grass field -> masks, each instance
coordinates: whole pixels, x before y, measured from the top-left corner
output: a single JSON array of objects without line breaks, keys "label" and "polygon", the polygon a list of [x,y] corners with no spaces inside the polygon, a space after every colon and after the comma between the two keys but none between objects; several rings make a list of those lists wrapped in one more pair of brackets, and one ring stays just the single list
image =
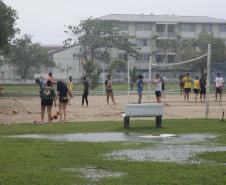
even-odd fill
[{"label": "grass field", "polygon": [[[122,122],[94,122],[72,123],[42,125],[22,124],[0,125],[0,184],[3,185],[83,185],[163,185],[226,185],[226,152],[207,152],[196,156],[197,158],[208,161],[215,161],[214,163],[192,164],[182,164],[144,161],[142,162],[123,160],[112,160],[103,158],[103,155],[116,150],[141,148],[152,144],[139,142],[103,142],[99,143],[85,142],[68,142],[52,141],[45,139],[26,139],[6,138],[1,136],[20,134],[54,134],[77,133],[114,132],[128,132],[144,134],[152,134],[171,133],[176,134],[199,133],[208,133],[217,134],[220,136],[208,142],[215,146],[226,146],[226,123],[215,120],[194,120],[164,120],[164,129],[155,129],[153,121],[151,125],[145,121],[132,121],[130,130],[122,129]],[[96,180],[87,178],[78,171],[66,171],[63,169],[86,168],[88,165],[96,169],[123,173],[124,175],[117,177],[107,177]]]}]

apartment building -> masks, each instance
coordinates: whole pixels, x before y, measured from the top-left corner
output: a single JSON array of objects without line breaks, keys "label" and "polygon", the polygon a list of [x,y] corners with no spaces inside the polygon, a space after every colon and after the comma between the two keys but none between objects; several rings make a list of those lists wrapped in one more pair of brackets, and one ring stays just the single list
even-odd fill
[{"label": "apartment building", "polygon": [[119,51],[115,57],[122,57],[128,59],[132,65],[135,65],[142,73],[147,73],[149,64],[149,59],[151,55],[152,60],[158,63],[173,63],[178,61],[174,45],[180,39],[194,38],[198,37],[199,33],[204,32],[210,33],[219,38],[224,39],[226,44],[226,20],[216,18],[201,16],[189,16],[167,15],[156,15],[152,14],[148,15],[139,14],[141,15],[119,14],[110,14],[97,19],[104,20],[112,20],[118,22],[118,26],[121,31],[127,33],[134,38],[130,41],[136,43],[140,47],[141,57],[137,59],[132,58],[124,56],[123,52]]}]

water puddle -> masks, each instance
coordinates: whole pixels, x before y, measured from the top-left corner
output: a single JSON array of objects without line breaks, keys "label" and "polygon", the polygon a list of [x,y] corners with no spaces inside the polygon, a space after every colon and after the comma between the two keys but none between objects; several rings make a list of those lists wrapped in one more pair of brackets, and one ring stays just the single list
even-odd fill
[{"label": "water puddle", "polygon": [[116,151],[112,153],[107,155],[108,160],[109,159],[120,160],[143,161],[168,162],[185,163],[187,162],[192,163],[199,163],[201,162],[192,159],[196,154],[205,152],[209,152],[226,151],[226,147],[203,146],[197,145],[162,145],[160,146],[142,149],[130,150],[126,150]]},{"label": "water puddle", "polygon": [[150,136],[142,136],[141,134],[129,133],[88,133],[84,134],[80,133],[75,133],[77,134],[60,134],[56,135],[50,134],[34,134],[18,135],[8,136],[6,137],[15,138],[19,138],[38,139],[47,139],[57,141],[61,141],[76,142],[74,141],[83,142],[117,142],[121,141],[121,142],[125,141],[142,142],[148,142],[152,141],[149,139],[161,139],[163,140],[167,138],[173,137],[176,135],[168,134],[162,134],[158,136],[148,135]]},{"label": "water puddle", "polygon": [[113,172],[102,169],[100,169],[93,167],[88,167],[86,168],[63,168],[64,171],[74,173],[72,172],[80,173],[86,177],[84,178],[90,179],[96,181],[100,180],[101,178],[116,177],[120,177],[126,174],[122,173],[123,172]]},{"label": "water puddle", "polygon": [[[208,141],[217,137],[217,135],[207,134],[186,134],[182,135],[168,134],[152,135],[148,135],[133,133],[124,133],[116,132],[114,133],[87,133],[65,134],[37,134],[17,135],[7,136],[5,137],[16,138],[41,139],[47,139],[56,141],[77,142],[139,142],[143,142],[153,144],[149,146],[142,149],[129,149],[125,150],[115,151],[104,156],[104,158],[116,160],[148,161],[167,162],[186,163],[184,162],[195,163],[200,162],[192,159],[196,155],[200,153],[209,152],[226,151],[226,147],[212,146]],[[88,174],[97,173],[96,169],[82,169]],[[108,174],[103,172],[98,170],[98,174],[104,174],[108,177]]]},{"label": "water puddle", "polygon": [[169,139],[161,140],[162,141],[155,140],[156,146],[149,147],[141,149],[136,149],[115,151],[107,155],[108,159],[120,160],[143,161],[168,162],[185,163],[187,162],[190,163],[199,163],[201,162],[193,159],[197,154],[207,152],[211,152],[226,151],[226,147],[212,146],[206,141],[213,139],[217,137],[216,135],[206,134],[184,134],[186,135],[181,135],[177,137],[173,137]]}]

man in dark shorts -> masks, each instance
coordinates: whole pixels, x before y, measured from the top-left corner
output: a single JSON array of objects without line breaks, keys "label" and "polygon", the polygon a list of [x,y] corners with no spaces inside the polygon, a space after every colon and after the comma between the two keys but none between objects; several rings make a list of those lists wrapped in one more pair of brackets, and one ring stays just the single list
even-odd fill
[{"label": "man in dark shorts", "polygon": [[205,103],[206,95],[206,75],[204,74],[202,74],[200,80],[199,79],[200,89],[200,102],[202,102],[202,99]]},{"label": "man in dark shorts", "polygon": [[51,122],[52,120],[52,109],[53,103],[54,101],[54,106],[56,106],[56,95],[54,89],[52,87],[52,83],[51,81],[47,81],[45,87],[42,89],[41,94],[41,120],[42,124],[44,121],[44,117],[46,106],[47,108],[48,118],[48,122]]},{"label": "man in dark shorts", "polygon": [[84,99],[86,102],[87,108],[88,106],[88,101],[89,87],[89,83],[87,79],[86,78],[85,76],[83,79],[84,80],[83,83],[83,87],[82,102],[82,107],[84,104]]},{"label": "man in dark shorts", "polygon": [[57,84],[57,100],[59,97],[59,101],[58,105],[59,109],[60,121],[62,121],[62,115],[64,115],[64,121],[66,121],[66,109],[69,99],[69,92],[68,88],[64,82],[60,81],[58,81]]}]

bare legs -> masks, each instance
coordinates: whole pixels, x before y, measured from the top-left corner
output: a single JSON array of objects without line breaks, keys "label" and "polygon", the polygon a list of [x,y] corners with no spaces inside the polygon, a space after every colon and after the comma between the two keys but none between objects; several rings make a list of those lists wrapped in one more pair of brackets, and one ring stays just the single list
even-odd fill
[{"label": "bare legs", "polygon": [[41,105],[41,122],[44,122],[44,120],[45,108],[47,107],[48,121],[49,122],[53,121],[52,120],[52,106],[50,105],[47,106]]},{"label": "bare legs", "polygon": [[64,121],[66,121],[66,111],[67,103],[65,103],[59,102],[59,109],[60,119],[62,122],[62,115],[64,117]]}]

